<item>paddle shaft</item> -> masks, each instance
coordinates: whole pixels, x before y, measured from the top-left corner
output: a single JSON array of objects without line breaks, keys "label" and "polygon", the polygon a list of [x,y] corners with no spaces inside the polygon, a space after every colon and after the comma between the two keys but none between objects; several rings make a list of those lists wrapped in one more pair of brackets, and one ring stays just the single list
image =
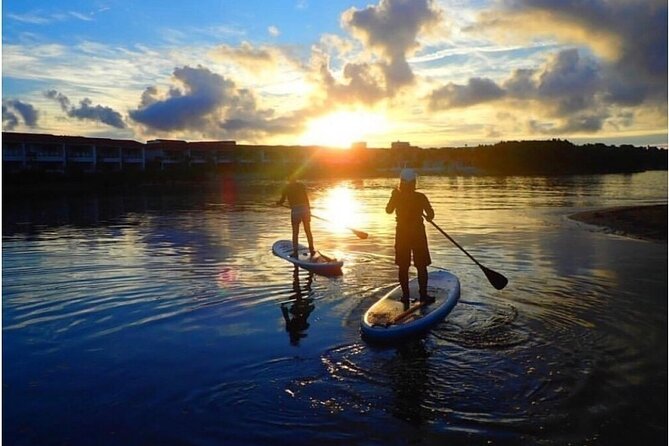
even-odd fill
[{"label": "paddle shaft", "polygon": [[[347,229],[351,231],[358,237],[362,239],[364,239],[368,238],[368,233],[352,228],[348,227],[344,227]],[[315,215],[312,213],[310,213],[311,217],[312,217],[319,220],[327,222],[331,222],[328,220],[319,216]],[[281,205],[286,208],[291,209],[291,207],[287,205],[283,204]]]},{"label": "paddle shaft", "polygon": [[428,220],[434,227],[456,246],[470,258],[483,272],[493,287],[499,290],[503,289],[508,283],[508,279],[501,274],[482,265],[470,254],[451,237],[435,223],[432,221]]},{"label": "paddle shaft", "polygon": [[472,256],[460,245],[448,234],[440,228],[437,224],[432,221],[428,220],[431,224],[449,240],[457,247],[463,252],[473,261],[479,266],[483,266]]},{"label": "paddle shaft", "polygon": [[394,325],[395,324],[401,321],[419,309],[426,305],[425,301],[420,303],[413,306],[398,315],[391,320],[386,326]]}]

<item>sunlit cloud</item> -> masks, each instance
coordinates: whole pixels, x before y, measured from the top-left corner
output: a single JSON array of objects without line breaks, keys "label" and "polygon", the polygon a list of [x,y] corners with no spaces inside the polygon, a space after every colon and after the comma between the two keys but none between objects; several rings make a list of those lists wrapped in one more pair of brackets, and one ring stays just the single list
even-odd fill
[{"label": "sunlit cloud", "polygon": [[[3,102],[3,121],[6,129],[124,135],[136,138],[234,138],[241,142],[290,143],[316,140],[314,128],[333,126],[341,128],[326,140],[350,141],[356,133],[346,136],[337,113],[359,113],[382,117],[388,125],[375,125],[384,131],[357,132],[358,138],[387,144],[396,138],[431,147],[456,142],[548,136],[593,136],[667,134],[667,5],[659,0],[633,1],[554,2],[546,0],[507,0],[491,1],[371,0],[367,6],[327,8],[338,27],[320,30],[295,24],[315,11],[308,1],[292,1],[255,23],[241,4],[229,9],[220,5],[221,20],[152,22],[151,13],[143,12],[152,38],[124,40],[121,34],[110,40],[96,34],[97,22],[118,17],[119,4],[107,15],[104,8],[80,13],[73,6],[24,10],[9,7],[4,9],[3,54],[3,88],[13,102]],[[65,109],[55,97],[74,99]],[[76,33],[63,33],[64,28],[80,26]],[[56,91],[54,98],[44,95],[44,91]]]}]

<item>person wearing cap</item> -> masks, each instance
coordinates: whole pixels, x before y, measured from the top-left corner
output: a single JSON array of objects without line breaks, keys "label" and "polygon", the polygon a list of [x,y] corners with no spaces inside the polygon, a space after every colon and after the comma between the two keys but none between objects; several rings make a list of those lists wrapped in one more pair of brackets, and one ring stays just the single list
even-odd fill
[{"label": "person wearing cap", "polygon": [[280,206],[287,200],[291,209],[291,216],[292,236],[293,252],[292,257],[297,258],[299,227],[302,222],[308,243],[310,253],[312,257],[315,255],[314,243],[310,225],[311,218],[310,207],[310,203],[305,185],[297,180],[295,176],[291,176],[288,183],[283,187],[281,198],[275,203]]},{"label": "person wearing cap", "polygon": [[401,171],[399,188],[394,188],[386,207],[387,214],[396,213],[395,256],[395,262],[399,269],[398,276],[403,295],[402,301],[407,308],[410,298],[408,271],[412,257],[418,275],[420,302],[427,304],[434,302],[434,297],[428,295],[427,289],[428,281],[427,266],[431,264],[431,260],[423,218],[430,222],[434,217],[434,211],[427,197],[423,194],[416,191],[416,180],[417,176],[414,170],[406,168]]}]

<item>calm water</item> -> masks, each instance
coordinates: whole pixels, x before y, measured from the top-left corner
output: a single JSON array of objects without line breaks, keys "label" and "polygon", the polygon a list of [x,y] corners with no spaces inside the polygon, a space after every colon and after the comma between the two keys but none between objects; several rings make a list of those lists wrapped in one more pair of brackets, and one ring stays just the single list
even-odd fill
[{"label": "calm water", "polygon": [[310,275],[271,255],[273,241],[290,237],[288,210],[267,206],[278,198],[279,183],[223,181],[217,189],[195,194],[140,193],[132,197],[83,197],[3,203],[2,287],[3,347],[3,438],[6,445],[57,445],[382,444],[603,444],[667,444],[667,245],[638,241],[608,234],[567,220],[566,215],[592,207],[667,202],[667,172],[549,178],[421,178],[418,185],[436,207],[436,222],[485,265],[509,277],[509,287],[497,292],[473,263],[431,227],[428,232],[434,265],[448,268],[461,278],[462,298],[448,319],[424,338],[391,348],[370,347],[359,336],[359,319],[367,308],[395,285],[396,267],[383,256],[392,255],[394,220],[383,212],[394,179],[309,183],[315,214],[367,231],[371,237],[362,241],[341,227],[313,221],[317,248],[345,259],[344,276],[333,279]]}]

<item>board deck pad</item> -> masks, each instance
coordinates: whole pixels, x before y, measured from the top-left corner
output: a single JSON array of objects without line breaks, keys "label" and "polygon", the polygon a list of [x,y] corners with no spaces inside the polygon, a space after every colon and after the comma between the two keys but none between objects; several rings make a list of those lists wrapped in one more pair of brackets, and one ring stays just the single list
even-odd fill
[{"label": "board deck pad", "polygon": [[[401,301],[402,291],[399,285],[370,307],[364,315],[361,324],[363,334],[371,338],[384,339],[395,339],[411,335],[428,329],[445,318],[458,301],[460,293],[460,287],[458,278],[449,272],[437,271],[428,274],[428,295],[435,297],[435,302],[428,304],[420,304],[419,300],[412,301],[408,307]],[[409,282],[410,294],[412,299],[419,299],[418,280],[414,279]],[[408,311],[406,309],[413,310],[397,321],[397,317]]]}]

